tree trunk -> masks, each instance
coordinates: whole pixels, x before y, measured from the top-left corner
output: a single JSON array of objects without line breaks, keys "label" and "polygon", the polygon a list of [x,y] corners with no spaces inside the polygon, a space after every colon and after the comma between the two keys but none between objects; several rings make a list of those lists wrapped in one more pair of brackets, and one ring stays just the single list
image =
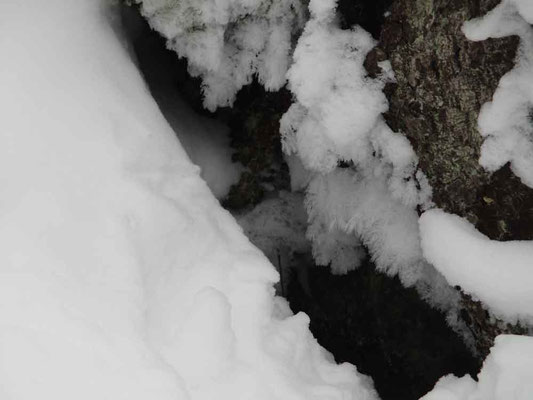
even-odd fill
[{"label": "tree trunk", "polygon": [[[394,0],[381,28],[379,44],[368,57],[366,64],[371,75],[377,73],[377,62],[389,59],[396,75],[396,82],[385,88],[390,105],[386,118],[390,127],[405,134],[411,142],[418,156],[421,170],[426,174],[433,189],[433,199],[438,207],[466,218],[491,239],[504,240],[533,239],[533,190],[523,185],[507,166],[491,175],[482,169],[478,162],[482,140],[477,128],[477,118],[481,106],[491,99],[501,77],[512,68],[519,38],[514,37],[478,42],[469,42],[460,30],[465,21],[482,15],[499,3],[499,0]],[[504,325],[501,321],[493,322],[478,302],[473,301],[469,296],[463,295],[463,308],[461,315],[472,331],[480,355],[486,355],[496,335],[503,332],[522,333],[523,329],[519,326]]]}]

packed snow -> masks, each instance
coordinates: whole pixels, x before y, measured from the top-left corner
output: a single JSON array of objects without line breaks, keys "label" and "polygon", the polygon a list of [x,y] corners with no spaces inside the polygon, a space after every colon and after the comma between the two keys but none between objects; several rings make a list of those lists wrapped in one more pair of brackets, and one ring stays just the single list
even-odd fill
[{"label": "packed snow", "polygon": [[477,41],[514,35],[520,36],[520,43],[514,68],[501,78],[500,82],[491,102],[486,103],[481,109],[478,121],[480,132],[485,139],[481,151],[480,164],[489,171],[495,171],[509,162],[515,174],[529,187],[533,187],[533,126],[532,121],[533,99],[533,26],[533,2],[529,0],[504,0],[485,16],[465,23],[462,30],[468,39]]},{"label": "packed snow", "polygon": [[424,213],[420,219],[422,246],[425,257],[441,272],[451,285],[458,285],[467,293],[480,300],[497,316],[512,321],[518,318],[533,321],[533,241],[513,241],[505,242],[493,241],[479,232],[467,221],[458,216],[436,209]]},{"label": "packed snow", "polygon": [[[249,243],[232,217],[222,210],[186,154],[150,94],[124,43],[112,2],[89,0],[9,0],[0,2],[0,88],[0,181],[2,189],[0,216],[0,398],[7,400],[182,399],[377,399],[370,380],[348,364],[337,366],[311,336],[306,315],[290,316],[286,304],[274,297],[273,286],[279,276],[263,255]],[[202,130],[203,123],[190,129]]]},{"label": "packed snow", "polygon": [[433,390],[419,400],[530,400],[533,393],[533,338],[529,337],[510,335],[501,335],[495,339],[495,344],[485,362],[476,382],[469,376],[459,378],[452,375],[448,375],[440,379]]}]

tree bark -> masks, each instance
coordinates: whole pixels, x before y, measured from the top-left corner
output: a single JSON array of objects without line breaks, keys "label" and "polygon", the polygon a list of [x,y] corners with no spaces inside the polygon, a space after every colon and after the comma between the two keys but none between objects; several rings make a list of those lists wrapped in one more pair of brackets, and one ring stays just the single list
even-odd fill
[{"label": "tree bark", "polygon": [[[502,240],[533,239],[533,190],[523,185],[507,166],[493,174],[486,172],[478,163],[482,138],[477,128],[477,119],[481,106],[491,99],[501,77],[512,68],[519,40],[513,37],[476,42],[469,42],[461,32],[461,25],[466,21],[484,14],[498,4],[500,0],[394,0],[381,30],[379,44],[367,58],[366,66],[371,75],[377,73],[377,62],[389,59],[396,76],[396,82],[387,86],[386,92],[390,105],[386,118],[390,127],[407,135],[417,154],[421,170],[426,174],[433,189],[433,199],[438,207],[466,218],[491,239]],[[464,294],[461,315],[475,336],[477,349],[482,356],[487,354],[495,336],[502,332],[524,333],[524,328],[493,321],[480,304]]]}]

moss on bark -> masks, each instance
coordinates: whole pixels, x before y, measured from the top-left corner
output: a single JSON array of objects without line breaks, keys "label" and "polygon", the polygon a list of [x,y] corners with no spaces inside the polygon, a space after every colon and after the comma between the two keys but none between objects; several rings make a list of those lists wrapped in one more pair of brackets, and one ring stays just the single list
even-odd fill
[{"label": "moss on bark", "polygon": [[[433,199],[438,207],[466,218],[491,239],[498,240],[533,239],[533,190],[523,185],[507,166],[492,174],[484,170],[478,163],[482,138],[476,126],[480,107],[491,99],[501,77],[512,68],[519,38],[513,37],[476,42],[469,42],[460,30],[465,21],[484,14],[498,4],[500,0],[394,0],[381,30],[379,46],[370,53],[365,65],[371,75],[377,73],[377,62],[389,59],[396,75],[396,82],[385,87],[390,107],[385,119],[394,130],[403,132],[409,139],[419,158],[419,166],[427,176],[433,189]],[[501,333],[523,333],[525,329],[518,325],[512,326],[490,317],[480,304],[463,293],[461,315],[475,337],[477,350],[482,358],[487,355],[495,336]]]},{"label": "moss on bark", "polygon": [[508,166],[491,176],[478,163],[482,138],[477,129],[477,120],[480,108],[485,102],[490,101],[501,77],[512,68],[519,38],[513,37],[476,42],[469,42],[461,32],[461,25],[469,19],[482,15],[496,5],[500,0],[397,0],[392,5],[381,32],[379,45],[367,62],[371,71],[376,61],[390,59],[398,81],[386,88],[390,106],[386,119],[392,128],[405,134],[410,140],[420,160],[420,167],[426,173],[434,191],[433,199],[439,207],[468,219],[481,231],[492,239],[504,240],[533,239],[533,191],[525,186],[511,172]]}]

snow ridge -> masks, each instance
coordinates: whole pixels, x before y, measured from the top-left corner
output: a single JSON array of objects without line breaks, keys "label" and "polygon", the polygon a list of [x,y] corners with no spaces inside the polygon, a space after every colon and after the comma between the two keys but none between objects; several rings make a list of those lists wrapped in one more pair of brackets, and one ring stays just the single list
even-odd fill
[{"label": "snow ridge", "polygon": [[125,46],[116,36],[120,28],[110,2],[90,0],[10,0],[0,2],[0,51],[4,58],[0,66],[0,182],[3,190],[0,209],[0,398],[7,400],[55,399],[60,400],[105,400],[312,399],[373,400],[377,398],[370,379],[358,373],[352,365],[337,365],[309,332],[307,315],[292,315],[284,303],[274,297],[273,285],[279,276],[264,256],[247,240],[233,218],[220,207],[162,115]]}]

